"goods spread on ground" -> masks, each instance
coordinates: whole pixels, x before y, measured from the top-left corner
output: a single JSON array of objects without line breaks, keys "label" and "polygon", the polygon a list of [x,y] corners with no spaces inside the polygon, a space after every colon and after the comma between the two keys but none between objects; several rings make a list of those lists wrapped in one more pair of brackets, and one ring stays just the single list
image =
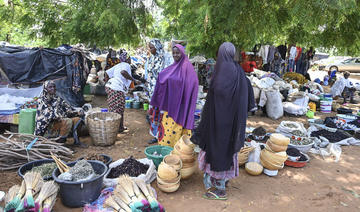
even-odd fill
[{"label": "goods spread on ground", "polygon": [[334,143],[338,142],[345,139],[349,138],[349,135],[348,135],[343,132],[339,130],[334,131],[336,132],[331,132],[331,131],[324,129],[322,129],[318,131],[313,131],[311,134],[312,137],[317,137],[319,138],[321,136],[329,140],[329,142]]},{"label": "goods spread on ground", "polygon": [[44,182],[39,172],[27,172],[24,177],[24,179],[20,185],[15,185],[10,188],[5,198],[5,211],[31,211],[50,212],[55,204],[56,198],[59,188],[57,184],[53,181]]},{"label": "goods spread on ground", "polygon": [[130,176],[132,177],[136,177],[140,175],[141,174],[146,174],[147,170],[149,169],[149,165],[144,164],[135,159],[133,156],[128,157],[123,163],[118,166],[111,169],[108,175],[108,178],[116,178],[120,176],[125,174]]},{"label": "goods spread on ground", "polygon": [[150,184],[145,184],[145,182],[141,180],[137,179],[132,179],[127,175],[121,175],[118,179],[117,184],[114,190],[110,196],[104,201],[103,207],[112,209],[114,211],[122,211],[126,212],[137,211],[155,211],[164,212],[165,210],[163,206],[157,201],[156,196],[153,189],[151,188]]},{"label": "goods spread on ground", "polygon": [[7,137],[0,135],[0,139],[4,140],[4,142],[0,142],[0,171],[9,170],[18,168],[28,162],[43,159],[47,159],[51,158],[51,153],[52,153],[61,159],[66,161],[70,160],[73,154],[73,151],[62,144],[57,143],[42,137],[27,134],[9,133],[4,134],[9,136]]}]

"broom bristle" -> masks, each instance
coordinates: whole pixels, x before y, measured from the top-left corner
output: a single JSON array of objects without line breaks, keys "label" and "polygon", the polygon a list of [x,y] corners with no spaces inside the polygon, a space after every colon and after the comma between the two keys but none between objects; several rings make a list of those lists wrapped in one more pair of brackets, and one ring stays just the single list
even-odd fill
[{"label": "broom bristle", "polygon": [[38,196],[35,201],[35,207],[36,211],[42,210],[41,209],[41,207],[44,200],[51,196],[55,194],[57,194],[59,188],[57,184],[53,181],[49,181],[45,183],[44,183]]},{"label": "broom bristle", "polygon": [[57,194],[55,194],[51,196],[44,200],[43,208],[43,212],[51,212],[52,209],[56,201],[56,198]]},{"label": "broom bristle", "polygon": [[15,185],[11,187],[5,197],[5,204],[7,204],[13,199],[14,199],[20,189],[20,186],[19,185]]},{"label": "broom bristle", "polygon": [[119,211],[120,209],[120,207],[117,203],[112,196],[110,196],[105,200],[104,205],[105,207],[109,207],[115,210],[115,211]]},{"label": "broom bristle", "polygon": [[119,186],[118,186],[115,191],[115,192],[125,203],[129,205],[131,202],[131,200],[127,193]]},{"label": "broom bristle", "polygon": [[26,190],[25,197],[23,203],[24,204],[19,205],[19,207],[15,210],[18,211],[22,211],[26,208],[34,208],[35,206],[35,204],[33,196],[33,191],[35,192],[40,189],[39,187],[43,182],[41,175],[39,172],[27,172],[24,176],[25,186],[26,184]]},{"label": "broom bristle", "polygon": [[122,187],[129,195],[131,197],[135,196],[135,194],[133,188],[132,183],[129,183],[127,175],[123,175],[119,177],[118,182]]},{"label": "broom bristle", "polygon": [[14,210],[20,205],[21,201],[21,200],[23,197],[25,193],[26,188],[25,181],[23,180],[19,190],[15,197],[16,198],[14,198],[5,206],[5,210],[8,211]]},{"label": "broom bristle", "polygon": [[117,194],[113,194],[113,197],[116,202],[117,202],[119,206],[127,212],[132,212],[129,206],[124,202],[122,200]]}]

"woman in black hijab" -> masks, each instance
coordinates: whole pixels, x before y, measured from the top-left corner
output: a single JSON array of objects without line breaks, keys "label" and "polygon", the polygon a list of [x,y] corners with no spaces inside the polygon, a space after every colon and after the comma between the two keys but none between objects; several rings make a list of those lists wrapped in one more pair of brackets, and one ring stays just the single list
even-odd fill
[{"label": "woman in black hijab", "polygon": [[204,173],[204,183],[207,191],[203,197],[207,199],[216,199],[227,200],[225,188],[225,183],[230,179],[237,177],[239,173],[237,153],[244,144],[247,113],[256,106],[254,104],[253,92],[249,80],[246,78],[245,73],[239,64],[233,60],[236,52],[235,46],[232,43],[226,42],[219,47],[215,70],[202,114],[200,123],[192,139],[194,143],[198,143],[201,149],[199,156],[199,167]]}]

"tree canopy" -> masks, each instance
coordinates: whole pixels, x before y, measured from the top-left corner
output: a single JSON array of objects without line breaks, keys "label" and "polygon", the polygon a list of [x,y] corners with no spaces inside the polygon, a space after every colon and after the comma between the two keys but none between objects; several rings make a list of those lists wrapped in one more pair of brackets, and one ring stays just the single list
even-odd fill
[{"label": "tree canopy", "polygon": [[[230,41],[240,48],[246,50],[251,50],[255,44],[274,44],[293,43],[305,47],[323,47],[329,49],[335,48],[340,54],[355,55],[360,53],[360,0],[304,0],[300,1],[288,0],[226,0],[222,1],[212,0],[86,0],[6,0],[0,3],[0,39],[21,44],[27,39],[36,43],[43,42],[52,47],[65,43],[83,43],[87,45],[95,44],[100,47],[119,46],[124,44],[137,45],[145,36],[150,37],[156,36],[167,39],[183,39],[188,41],[188,48],[192,54],[198,53],[213,57],[219,45],[225,41]],[[150,12],[145,5],[146,1],[163,9],[161,18],[156,17],[159,13]]]}]

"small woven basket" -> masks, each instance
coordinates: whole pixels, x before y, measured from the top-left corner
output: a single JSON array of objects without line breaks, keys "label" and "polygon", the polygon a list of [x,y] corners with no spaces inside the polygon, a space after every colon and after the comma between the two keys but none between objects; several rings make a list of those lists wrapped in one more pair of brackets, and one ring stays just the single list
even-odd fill
[{"label": "small woven basket", "polygon": [[90,136],[91,136],[95,146],[107,146],[112,145],[115,143],[119,129],[121,115],[116,113],[110,112],[100,112],[91,114],[87,117],[87,122]]},{"label": "small woven basket", "polygon": [[239,166],[241,166],[245,164],[248,160],[248,159],[250,152],[252,152],[254,149],[254,147],[243,147],[238,154],[238,162]]}]

